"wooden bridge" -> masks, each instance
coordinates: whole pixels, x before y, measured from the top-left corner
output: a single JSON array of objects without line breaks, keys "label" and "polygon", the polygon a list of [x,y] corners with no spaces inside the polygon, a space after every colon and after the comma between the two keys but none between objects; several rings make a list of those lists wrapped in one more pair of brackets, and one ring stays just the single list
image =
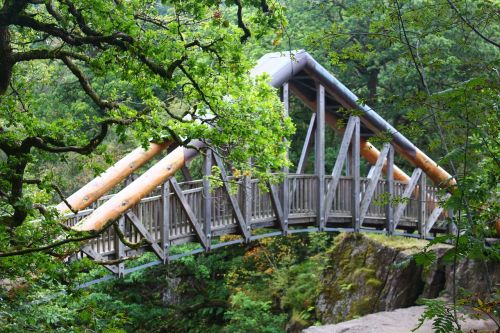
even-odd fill
[{"label": "wooden bridge", "polygon": [[[259,184],[258,180],[247,177],[234,177],[227,172],[228,168],[218,155],[204,147],[203,179],[191,181],[188,168],[184,165],[182,169],[186,181],[180,182],[170,175],[151,192],[123,209],[123,213],[113,225],[101,231],[100,235],[85,245],[78,256],[87,256],[97,261],[108,261],[107,268],[120,276],[125,272],[124,259],[134,257],[146,250],[152,250],[163,263],[169,260],[169,248],[175,245],[190,242],[199,243],[204,251],[230,244],[242,243],[263,237],[301,232],[322,231],[370,232],[402,235],[421,238],[429,238],[438,233],[453,231],[454,225],[450,220],[451,212],[444,212],[439,203],[449,195],[438,196],[439,188],[427,181],[428,176],[434,180],[445,172],[390,126],[382,123],[386,128],[394,130],[391,142],[384,143],[379,151],[366,140],[382,130],[378,127],[383,120],[370,109],[360,116],[351,115],[347,118],[338,113],[339,108],[349,105],[349,99],[342,95],[344,86],[332,86],[332,79],[326,83],[324,69],[312,70],[311,60],[302,67],[297,67],[297,55],[293,61],[282,56],[269,57],[258,63],[257,73],[273,68],[272,84],[279,87],[286,111],[289,107],[289,91],[293,93],[313,111],[301,155],[294,173],[284,168],[284,180],[279,184]],[[325,123],[335,127],[338,119],[343,119],[346,125],[338,130],[340,142],[333,169],[327,174],[325,170]],[[84,221],[113,198],[113,194],[101,197],[85,209],[75,214],[68,214],[67,225],[74,226]],[[395,150],[417,166],[409,177],[394,165]],[[212,189],[209,179],[214,164],[221,170],[222,187]],[[304,174],[306,157],[313,151],[314,146],[315,173]],[[360,156],[364,156],[372,165],[366,177],[360,174]],[[239,235],[238,239],[222,244],[218,237],[226,234]],[[290,64],[289,71],[282,69]]]}]

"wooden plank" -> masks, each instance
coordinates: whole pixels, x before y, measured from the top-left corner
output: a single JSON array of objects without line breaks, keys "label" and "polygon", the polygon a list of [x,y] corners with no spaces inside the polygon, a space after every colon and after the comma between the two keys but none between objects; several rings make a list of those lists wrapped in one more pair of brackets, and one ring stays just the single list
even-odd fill
[{"label": "wooden plank", "polygon": [[419,186],[419,200],[418,223],[418,231],[421,239],[425,239],[427,237],[426,220],[426,203],[427,199],[426,190],[426,174],[422,173],[420,177]]},{"label": "wooden plank", "polygon": [[362,226],[365,217],[367,213],[374,193],[381,175],[384,162],[388,153],[390,144],[386,143],[383,148],[375,164],[370,171],[368,185],[362,200],[360,208],[360,226]]},{"label": "wooden plank", "polygon": [[141,235],[143,237],[150,242],[154,253],[162,260],[165,260],[165,253],[159,244],[157,243],[149,232],[142,223],[138,216],[131,210],[130,210],[125,213],[126,217],[130,220],[133,225]]},{"label": "wooden plank", "polygon": [[391,235],[394,231],[394,208],[392,202],[394,198],[394,147],[390,144],[387,158],[386,177],[386,191],[388,195],[388,201],[386,205],[386,229],[388,234]]},{"label": "wooden plank", "polygon": [[420,168],[416,168],[413,172],[410,180],[406,187],[404,192],[401,198],[404,202],[399,203],[394,213],[394,229],[396,229],[402,215],[407,205],[407,199],[411,199],[410,198],[422,173],[422,171]]},{"label": "wooden plank", "polygon": [[347,156],[349,145],[351,141],[355,125],[355,121],[353,117],[350,117],[344,133],[344,134],[334,167],[332,171],[332,177],[327,193],[325,197],[325,221],[328,221],[328,216],[331,209],[332,203],[339,181],[341,174],[342,169]]},{"label": "wooden plank", "polygon": [[353,176],[352,185],[352,210],[353,228],[357,233],[360,229],[360,121],[359,117],[354,117],[355,121],[355,126],[353,135],[351,143],[352,169],[352,178]]},{"label": "wooden plank", "polygon": [[214,153],[214,158],[220,170],[222,180],[224,189],[230,201],[232,207],[235,214],[236,219],[246,242],[250,241],[250,227],[246,223],[242,214],[240,208],[236,199],[232,193],[229,185],[226,171],[222,161],[218,155]]},{"label": "wooden plank", "polygon": [[316,113],[312,113],[310,121],[308,128],[308,129],[299,160],[297,167],[296,174],[303,174],[305,169],[306,160],[310,147],[311,143],[311,139],[316,128]]},{"label": "wooden plank", "polygon": [[206,149],[204,158],[203,167],[203,209],[204,229],[204,233],[207,239],[207,249],[209,250],[211,246],[211,238],[212,208],[212,195],[210,187],[210,179],[208,178],[211,174],[212,164],[212,149]]},{"label": "wooden plank", "polygon": [[178,198],[181,205],[187,216],[189,221],[200,241],[205,250],[209,250],[209,244],[203,230],[198,222],[198,220],[182,191],[182,190],[174,177],[173,176],[170,180],[174,193],[174,195]]},{"label": "wooden plank", "polygon": [[170,186],[169,182],[162,183],[161,192],[161,202],[160,225],[160,243],[163,250],[165,254],[165,258],[168,258],[168,249],[170,245],[170,196],[169,198],[170,192]]},{"label": "wooden plank", "polygon": [[323,85],[319,84],[317,87],[316,134],[315,141],[315,171],[317,178],[317,201],[316,205],[317,223],[320,231],[323,231],[325,226],[325,217],[324,202],[322,199],[325,193],[325,90]]},{"label": "wooden plank", "polygon": [[[114,237],[115,247],[115,259],[121,259],[126,256],[125,255],[125,247],[118,236],[115,231]],[[117,228],[123,233],[125,233],[125,219],[122,215],[117,222]],[[124,275],[124,271],[125,265],[122,261],[121,263],[116,264],[118,277],[122,277]]]},{"label": "wooden plank", "polygon": [[285,232],[286,226],[284,222],[283,216],[283,212],[281,204],[279,199],[278,192],[275,185],[268,184],[268,187],[270,191],[271,203],[277,219],[283,232]]}]

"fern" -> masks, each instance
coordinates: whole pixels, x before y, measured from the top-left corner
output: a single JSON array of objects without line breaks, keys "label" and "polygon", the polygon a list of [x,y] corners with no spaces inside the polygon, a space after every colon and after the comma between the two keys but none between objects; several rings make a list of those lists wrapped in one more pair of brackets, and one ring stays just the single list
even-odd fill
[{"label": "fern", "polygon": [[419,319],[417,326],[411,331],[414,332],[422,326],[426,320],[432,320],[433,323],[432,326],[435,333],[458,333],[463,332],[456,325],[455,319],[451,309],[444,301],[440,300],[435,300],[425,299],[420,302],[427,307],[426,309]]}]

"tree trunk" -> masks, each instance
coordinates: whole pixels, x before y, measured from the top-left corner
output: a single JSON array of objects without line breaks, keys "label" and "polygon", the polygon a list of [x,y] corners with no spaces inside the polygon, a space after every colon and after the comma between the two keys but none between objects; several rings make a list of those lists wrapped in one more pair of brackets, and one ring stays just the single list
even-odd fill
[{"label": "tree trunk", "polygon": [[10,43],[10,32],[8,26],[0,26],[0,95],[3,95],[6,91],[9,85],[12,74],[13,63],[12,54],[12,49]]}]

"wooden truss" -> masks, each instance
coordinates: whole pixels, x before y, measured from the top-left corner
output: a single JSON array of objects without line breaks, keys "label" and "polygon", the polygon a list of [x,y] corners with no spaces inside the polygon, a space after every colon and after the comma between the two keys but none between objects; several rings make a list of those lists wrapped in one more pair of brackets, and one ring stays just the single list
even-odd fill
[{"label": "wooden truss", "polygon": [[[124,275],[124,265],[121,259],[146,249],[152,250],[161,261],[167,262],[169,258],[169,248],[174,244],[190,241],[198,242],[205,252],[213,249],[213,235],[238,234],[244,244],[257,236],[251,234],[253,229],[268,227],[276,229],[284,236],[300,227],[312,227],[319,231],[343,230],[356,232],[385,229],[386,234],[396,234],[397,230],[416,231],[419,238],[428,238],[431,233],[447,231],[442,222],[446,217],[437,202],[437,190],[426,183],[427,177],[421,169],[415,168],[407,184],[394,180],[394,146],[390,143],[385,143],[376,161],[371,167],[366,177],[361,177],[361,119],[354,115],[349,117],[342,131],[338,153],[331,173],[325,175],[325,88],[319,83],[316,88],[315,112],[312,114],[295,174],[283,167],[284,181],[280,184],[267,184],[268,193],[260,191],[257,182],[248,176],[235,178],[228,174],[225,163],[219,155],[206,147],[203,152],[203,180],[194,182],[188,168],[184,165],[180,170],[186,182],[180,183],[173,176],[154,192],[118,219],[116,229],[128,239],[144,239],[146,244],[139,250],[129,248],[115,234],[88,244],[81,249],[82,253],[96,261],[115,260],[116,264],[105,265],[112,273]],[[216,197],[210,183],[210,179],[213,165],[220,169],[222,185]],[[314,140],[314,174],[305,174],[307,158]],[[282,99],[287,113],[289,87],[286,83],[282,88]],[[382,209],[375,209],[381,192],[386,194]],[[106,241],[113,245],[102,246]],[[234,185],[238,186],[238,191],[234,192]],[[453,223],[448,223],[449,228],[453,228]]]}]

